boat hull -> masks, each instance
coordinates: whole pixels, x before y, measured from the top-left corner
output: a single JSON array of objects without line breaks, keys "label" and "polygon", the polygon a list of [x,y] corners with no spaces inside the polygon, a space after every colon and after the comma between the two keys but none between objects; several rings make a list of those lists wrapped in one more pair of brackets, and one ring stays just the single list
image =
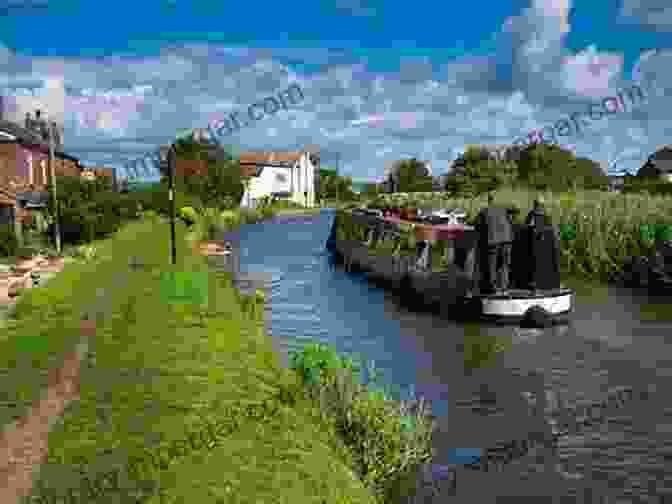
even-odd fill
[{"label": "boat hull", "polygon": [[506,294],[484,295],[476,297],[480,303],[481,318],[499,321],[520,321],[531,308],[536,307],[542,308],[551,318],[563,318],[572,313],[575,293],[572,289],[562,288],[534,292],[522,290],[512,291]]}]

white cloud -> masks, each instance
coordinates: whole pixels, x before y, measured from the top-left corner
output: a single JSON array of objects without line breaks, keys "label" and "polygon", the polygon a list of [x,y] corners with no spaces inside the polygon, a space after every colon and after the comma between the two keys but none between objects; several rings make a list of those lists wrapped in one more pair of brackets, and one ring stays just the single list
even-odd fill
[{"label": "white cloud", "polygon": [[[14,86],[15,92],[49,82],[49,107],[56,110],[59,98],[64,104],[66,149],[86,161],[110,163],[154,150],[159,144],[172,141],[177,130],[203,126],[231,111],[244,112],[251,103],[280,92],[297,79],[305,96],[303,103],[266,118],[228,137],[225,141],[239,143],[242,149],[297,149],[310,142],[341,155],[341,163],[356,175],[382,175],[385,163],[412,153],[419,157],[431,157],[434,173],[444,173],[466,144],[507,143],[535,128],[551,124],[624,87],[622,54],[600,51],[594,43],[574,53],[566,47],[571,3],[567,0],[533,0],[531,7],[507,19],[494,38],[492,55],[467,56],[434,69],[426,60],[405,61],[399,74],[372,71],[364,62],[323,66],[323,70],[304,78],[280,63],[286,55],[282,50],[261,50],[195,45],[162,51],[158,56],[134,58],[115,56],[102,59],[72,58],[28,58],[0,46],[0,86]],[[583,137],[570,137],[565,140],[580,153],[599,161],[613,157],[617,146],[647,151],[671,138],[672,131],[667,131],[672,85],[672,51],[644,52],[634,70],[635,79],[649,84],[648,99],[632,111],[591,123]],[[318,66],[328,59],[327,49],[291,49],[289,56]],[[42,98],[28,93],[25,100]],[[624,2],[632,12],[635,2]],[[652,7],[654,2],[638,2]]]}]

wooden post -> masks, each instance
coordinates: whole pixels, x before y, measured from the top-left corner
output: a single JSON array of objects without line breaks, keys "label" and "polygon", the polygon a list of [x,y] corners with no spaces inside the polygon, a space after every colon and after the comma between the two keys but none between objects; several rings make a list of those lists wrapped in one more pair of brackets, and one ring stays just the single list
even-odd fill
[{"label": "wooden post", "polygon": [[53,126],[53,122],[48,122],[47,127],[48,127],[49,149],[49,163],[51,182],[51,189],[54,205],[54,218],[55,240],[57,252],[60,255],[62,249],[61,244],[60,217],[59,207],[56,188],[56,178],[54,162],[54,149]]},{"label": "wooden post", "polygon": [[175,224],[175,209],[174,186],[176,153],[174,144],[172,144],[168,154],[169,174],[169,192],[170,214],[171,244],[171,261],[174,266],[176,263],[176,247]]}]

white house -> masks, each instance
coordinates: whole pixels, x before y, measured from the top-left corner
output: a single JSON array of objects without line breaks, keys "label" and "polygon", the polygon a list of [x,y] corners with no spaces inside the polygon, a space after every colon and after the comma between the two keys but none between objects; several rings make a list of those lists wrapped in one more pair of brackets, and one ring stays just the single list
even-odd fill
[{"label": "white house", "polygon": [[241,204],[243,206],[254,207],[261,198],[267,196],[286,199],[307,207],[315,206],[316,190],[316,182],[319,176],[319,156],[306,150],[300,152],[254,152],[240,153],[239,157],[242,172],[247,181],[246,187]]}]

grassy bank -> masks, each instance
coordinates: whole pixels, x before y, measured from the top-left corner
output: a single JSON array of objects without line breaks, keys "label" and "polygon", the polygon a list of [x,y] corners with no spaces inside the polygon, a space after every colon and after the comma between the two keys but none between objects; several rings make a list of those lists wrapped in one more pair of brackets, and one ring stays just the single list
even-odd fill
[{"label": "grassy bank", "polygon": [[[147,503],[252,503],[263,502],[370,503],[387,501],[400,492],[399,487],[416,463],[426,459],[429,451],[429,417],[406,412],[403,405],[358,385],[352,367],[321,347],[309,348],[294,361],[296,371],[283,369],[259,318],[263,310],[249,311],[244,306],[257,306],[261,301],[241,298],[227,273],[208,273],[208,306],[165,303],[162,274],[171,270],[168,227],[152,218],[130,224],[100,246],[97,262],[77,265],[53,280],[48,289],[36,290],[22,298],[12,333],[2,344],[40,329],[53,345],[53,354],[31,357],[2,353],[13,380],[2,380],[7,393],[26,399],[37,396],[38,385],[21,382],[49,364],[54,366],[79,337],[77,321],[98,294],[99,323],[88,360],[82,366],[81,399],[71,405],[50,436],[48,463],[43,466],[32,502],[56,502],[55,496],[72,495],[70,502],[130,502],[129,496],[145,497]],[[205,259],[192,255],[185,225],[178,224],[178,271],[206,272]],[[131,272],[129,262],[137,265]]]},{"label": "grassy bank", "polygon": [[[571,225],[576,231],[576,238],[562,242],[561,256],[563,273],[598,280],[607,280],[614,272],[620,272],[627,256],[650,255],[653,251],[653,242],[644,239],[640,231],[642,226],[648,224],[663,224],[672,225],[672,197],[611,193],[599,191],[580,191],[575,193],[545,194],[545,208],[554,224]],[[463,207],[466,211],[471,222],[487,204],[487,196],[470,199],[449,198],[445,193],[413,193],[386,195],[367,203],[373,206],[414,206],[419,208],[442,207]],[[512,206],[520,210],[517,219],[522,222],[531,208],[536,193],[525,190],[503,189],[496,193],[496,204]]]},{"label": "grassy bank", "polygon": [[279,209],[275,210],[275,216],[283,216],[306,215],[312,215],[319,214],[321,209],[320,207],[314,207],[312,208],[293,208]]}]

